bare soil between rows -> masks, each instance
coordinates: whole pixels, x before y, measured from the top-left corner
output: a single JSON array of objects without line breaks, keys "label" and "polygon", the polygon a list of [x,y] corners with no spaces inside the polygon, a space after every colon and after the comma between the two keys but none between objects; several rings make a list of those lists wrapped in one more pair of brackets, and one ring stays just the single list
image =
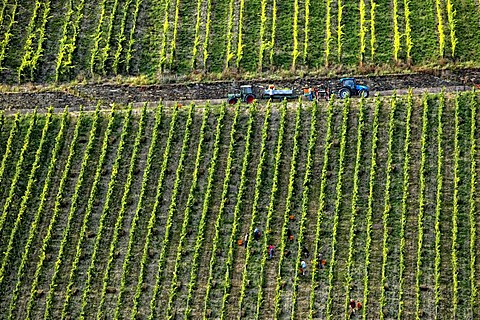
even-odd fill
[{"label": "bare soil between rows", "polygon": [[[15,110],[44,109],[49,107],[62,108],[69,106],[74,110],[80,107],[90,108],[100,104],[107,107],[114,103],[122,105],[164,101],[179,101],[183,103],[209,101],[216,103],[224,101],[228,93],[244,84],[252,84],[257,94],[272,82],[279,88],[292,88],[298,93],[304,86],[316,86],[327,85],[333,88],[338,81],[339,77],[333,78],[297,78],[270,82],[266,80],[238,81],[228,81],[201,83],[184,83],[149,85],[123,85],[107,83],[99,84],[85,84],[62,87],[58,89],[33,89],[29,87],[21,87],[15,92],[0,92],[0,109],[7,110]],[[420,73],[410,74],[375,76],[361,76],[357,77],[358,82],[370,86],[371,95],[391,95],[395,91],[399,94],[404,94],[412,87],[417,94],[424,91],[438,92],[445,88],[449,91],[462,91],[469,90],[480,84],[480,69],[465,69],[461,70],[433,70]]]}]

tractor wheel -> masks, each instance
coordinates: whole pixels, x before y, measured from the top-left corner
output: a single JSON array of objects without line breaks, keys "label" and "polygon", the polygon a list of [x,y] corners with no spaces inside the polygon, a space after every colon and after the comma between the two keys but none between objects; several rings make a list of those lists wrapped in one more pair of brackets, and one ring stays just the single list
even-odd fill
[{"label": "tractor wheel", "polygon": [[249,104],[253,103],[253,102],[255,99],[256,98],[252,95],[248,95],[245,99],[245,101]]},{"label": "tractor wheel", "polygon": [[350,97],[351,93],[349,89],[347,88],[343,88],[341,89],[340,89],[339,93],[339,97],[343,99],[345,99],[349,97]]},{"label": "tractor wheel", "polygon": [[236,98],[231,98],[228,100],[228,104],[233,105],[235,105],[238,101],[238,99]]},{"label": "tractor wheel", "polygon": [[359,96],[364,98],[368,98],[369,94],[369,91],[365,90],[361,90],[359,94]]}]

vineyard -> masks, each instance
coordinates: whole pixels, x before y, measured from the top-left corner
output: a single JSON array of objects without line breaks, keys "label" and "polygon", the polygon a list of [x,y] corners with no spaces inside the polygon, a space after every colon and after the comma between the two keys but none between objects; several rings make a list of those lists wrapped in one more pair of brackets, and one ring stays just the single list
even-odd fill
[{"label": "vineyard", "polygon": [[333,70],[382,67],[390,71],[396,66],[426,66],[452,64],[475,66],[480,58],[480,3],[476,0],[455,1],[451,0],[363,0],[357,1],[335,0],[194,0],[103,0],[97,1],[75,0],[2,0],[0,4],[0,80],[11,83],[34,82],[59,82],[117,76],[141,75],[157,79],[164,75],[186,75],[213,74],[212,79],[240,72],[247,75],[266,74],[279,71]]},{"label": "vineyard", "polygon": [[[474,92],[461,93],[335,101],[329,103],[234,106],[184,106],[131,109],[115,106],[110,110],[53,113],[0,114],[0,183],[1,187],[0,218],[0,307],[2,319],[127,319],[219,318],[224,319],[349,319],[351,298],[363,304],[354,318],[373,319],[473,319],[480,318],[478,300],[480,277],[480,252],[477,178],[478,172],[478,95]],[[257,241],[252,235],[256,227],[263,233]],[[275,248],[272,259],[266,249],[272,244]],[[306,262],[305,275],[300,269],[302,259]]]}]

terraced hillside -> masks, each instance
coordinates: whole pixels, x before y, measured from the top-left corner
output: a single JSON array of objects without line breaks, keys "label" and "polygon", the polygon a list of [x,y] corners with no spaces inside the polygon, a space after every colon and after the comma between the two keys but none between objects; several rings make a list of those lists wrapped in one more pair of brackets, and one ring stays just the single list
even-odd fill
[{"label": "terraced hillside", "polygon": [[[183,318],[262,319],[349,318],[351,298],[364,304],[354,317],[370,319],[478,319],[478,299],[480,250],[477,178],[478,174],[478,97],[475,92],[456,95],[443,94],[346,101],[303,105],[199,106],[147,109],[114,109],[110,111],[1,115],[0,120],[0,251],[0,307],[2,319],[127,319],[179,319]],[[263,231],[258,241],[252,236],[255,227]],[[276,246],[272,260],[268,256],[267,247]],[[306,261],[305,276],[300,271],[300,261]],[[239,243],[248,232],[248,242]]]},{"label": "terraced hillside", "polygon": [[477,66],[480,55],[480,3],[476,0],[403,0],[212,0],[102,0],[98,1],[78,0],[1,0],[0,8],[0,81],[5,82],[45,82],[78,80],[117,75],[144,75],[156,79],[167,73],[171,79],[181,75],[191,75],[194,80],[201,73],[212,74],[211,79],[230,76],[239,72],[248,76],[292,70],[320,70],[325,67],[324,74],[346,69],[371,70],[392,70],[397,66],[439,66],[459,63],[464,66]]}]

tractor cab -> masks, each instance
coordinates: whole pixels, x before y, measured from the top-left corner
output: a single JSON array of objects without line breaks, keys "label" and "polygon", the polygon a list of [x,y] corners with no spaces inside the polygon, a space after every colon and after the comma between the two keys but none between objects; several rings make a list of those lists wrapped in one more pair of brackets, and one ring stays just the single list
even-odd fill
[{"label": "tractor cab", "polygon": [[255,99],[255,94],[253,93],[253,89],[251,85],[243,85],[239,87],[241,88],[232,93],[228,94],[227,102],[230,104],[235,104],[239,101],[248,103],[252,103]]},{"label": "tractor cab", "polygon": [[340,88],[338,92],[340,98],[344,99],[349,97],[353,95],[358,96],[365,97],[365,98],[369,96],[369,90],[368,86],[364,85],[358,84],[355,78],[341,78],[339,82],[339,86]]}]

